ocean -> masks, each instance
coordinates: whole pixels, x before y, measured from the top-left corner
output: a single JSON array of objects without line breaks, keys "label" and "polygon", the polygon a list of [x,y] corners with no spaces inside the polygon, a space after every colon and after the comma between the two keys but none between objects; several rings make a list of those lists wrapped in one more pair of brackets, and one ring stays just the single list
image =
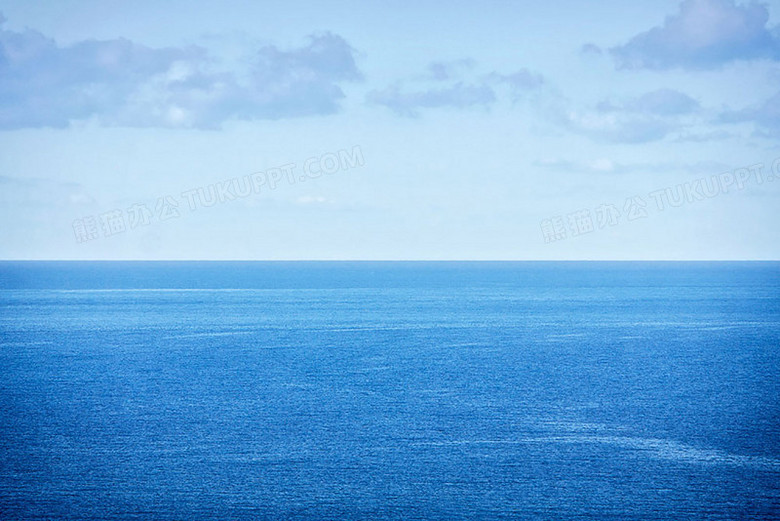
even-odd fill
[{"label": "ocean", "polygon": [[0,267],[0,519],[77,519],[494,520],[621,520],[780,519],[780,262],[1,262]]}]

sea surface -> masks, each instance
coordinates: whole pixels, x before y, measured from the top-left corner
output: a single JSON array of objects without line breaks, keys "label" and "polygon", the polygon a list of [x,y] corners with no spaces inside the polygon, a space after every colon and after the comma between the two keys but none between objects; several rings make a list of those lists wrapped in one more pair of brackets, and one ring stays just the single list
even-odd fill
[{"label": "sea surface", "polygon": [[156,519],[160,520],[245,519],[324,520],[622,520],[780,519],[780,263],[662,263],[540,262],[536,263],[294,262],[1,262],[0,267],[0,519]]}]

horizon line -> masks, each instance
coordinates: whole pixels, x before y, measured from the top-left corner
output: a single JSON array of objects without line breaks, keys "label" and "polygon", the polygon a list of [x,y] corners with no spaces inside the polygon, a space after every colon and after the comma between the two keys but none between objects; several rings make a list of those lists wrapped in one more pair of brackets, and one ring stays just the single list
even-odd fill
[{"label": "horizon line", "polygon": [[347,262],[384,263],[399,262],[409,263],[416,262],[424,263],[445,262],[459,263],[470,262],[474,263],[521,262],[780,262],[780,259],[184,259],[180,258],[166,259],[53,259],[49,258],[37,259],[11,259],[0,259],[2,263],[9,262],[270,262],[312,262],[323,263],[328,262],[332,263]]}]

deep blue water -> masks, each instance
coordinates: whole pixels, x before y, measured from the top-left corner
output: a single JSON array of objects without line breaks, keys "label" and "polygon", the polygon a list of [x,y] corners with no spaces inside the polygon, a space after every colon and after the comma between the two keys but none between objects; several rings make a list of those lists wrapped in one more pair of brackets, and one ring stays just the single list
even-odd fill
[{"label": "deep blue water", "polygon": [[309,520],[456,519],[780,519],[780,263],[24,263],[0,262],[0,519],[304,519]]}]

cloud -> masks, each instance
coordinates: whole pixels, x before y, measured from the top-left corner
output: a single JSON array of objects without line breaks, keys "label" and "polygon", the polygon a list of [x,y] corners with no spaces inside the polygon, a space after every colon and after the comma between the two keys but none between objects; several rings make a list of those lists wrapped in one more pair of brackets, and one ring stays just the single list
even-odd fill
[{"label": "cloud", "polygon": [[618,69],[669,69],[673,68],[698,69],[711,69],[733,61],[742,60],[767,59],[777,60],[780,56],[780,35],[777,28],[767,28],[769,15],[766,5],[755,3],[736,5],[733,0],[686,0],[681,3],[679,13],[667,17],[663,24],[635,36],[625,44],[610,49]]},{"label": "cloud", "polygon": [[597,140],[618,143],[646,143],[663,139],[672,133],[681,130],[693,122],[700,110],[700,104],[688,95],[672,89],[658,89],[639,96],[618,101],[603,100],[592,109],[571,110],[563,106],[552,109],[552,119],[573,132],[585,135]]},{"label": "cloud", "polygon": [[95,199],[89,194],[84,186],[80,183],[43,178],[26,178],[0,175],[0,201],[6,207],[26,206],[37,205],[49,207],[56,207],[72,205],[87,205],[95,203]]},{"label": "cloud", "polygon": [[644,114],[634,114],[614,111],[610,112],[598,111],[569,111],[562,114],[560,121],[565,127],[574,132],[586,135],[597,140],[619,143],[644,143],[661,140],[679,127],[678,123],[657,116]]},{"label": "cloud", "polygon": [[361,76],[354,59],[354,50],[338,35],[327,33],[310,36],[305,46],[285,51],[271,45],[259,49],[245,79],[240,81],[235,72],[214,70],[216,64],[201,47],[183,47],[151,48],[125,39],[107,40],[87,40],[64,46],[34,30],[16,32],[0,28],[0,129],[39,127],[67,127],[71,122],[93,118],[106,125],[214,128],[231,119],[272,119],[335,113],[344,94],[340,87],[341,82],[358,81]]},{"label": "cloud", "polygon": [[532,165],[552,172],[582,174],[601,174],[620,175],[661,173],[706,174],[719,173],[734,167],[715,161],[704,161],[693,163],[687,163],[671,161],[625,163],[617,162],[607,158],[599,158],[588,162],[563,159],[552,159],[548,158],[535,161]]},{"label": "cloud", "polygon": [[530,91],[537,89],[545,84],[544,78],[539,74],[534,73],[525,68],[523,68],[513,73],[507,74],[494,73],[490,75],[491,79],[509,86],[512,98],[515,102],[520,99]]},{"label": "cloud", "polygon": [[688,133],[682,134],[673,140],[676,142],[682,142],[701,143],[705,142],[718,141],[735,138],[737,134],[721,130],[713,130],[704,132]]},{"label": "cloud", "polygon": [[362,76],[356,65],[354,57],[355,50],[340,36],[330,33],[310,36],[308,46],[284,52],[273,46],[267,46],[261,49],[252,71],[252,99],[260,117],[273,117],[296,116],[314,114],[329,114],[338,111],[337,102],[345,96],[337,83],[361,80]]},{"label": "cloud", "polygon": [[441,81],[456,79],[460,78],[463,73],[469,71],[474,68],[475,64],[474,60],[468,58],[452,61],[434,61],[427,66],[429,77],[434,80]]},{"label": "cloud", "polygon": [[373,90],[366,95],[367,103],[385,106],[400,115],[414,117],[419,116],[421,109],[448,108],[456,108],[460,109],[478,106],[486,107],[498,101],[497,88],[507,86],[512,99],[516,101],[525,94],[542,86],[545,82],[543,77],[526,69],[520,69],[515,72],[507,74],[496,72],[485,74],[471,74],[476,65],[473,60],[466,59],[447,62],[436,61],[429,64],[427,74],[412,82],[415,87],[406,87],[404,82],[397,82],[383,89]]},{"label": "cloud", "polygon": [[592,43],[587,43],[582,45],[580,49],[580,53],[585,54],[592,54],[601,55],[603,51],[600,47]]},{"label": "cloud", "polygon": [[591,107],[574,108],[564,99],[559,99],[557,104],[547,109],[546,114],[548,119],[572,132],[584,135],[598,141],[633,144],[658,141],[695,124],[702,119],[701,105],[697,101],[686,94],[672,89],[658,89],[635,97],[616,100],[604,100]]},{"label": "cloud", "polygon": [[302,196],[295,199],[295,202],[300,205],[319,205],[330,204],[334,202],[329,199],[322,196]]},{"label": "cloud", "polygon": [[59,47],[54,41],[35,31],[29,29],[23,32],[0,30],[0,128],[6,129],[43,126],[66,127],[72,119],[82,119],[112,110],[151,76],[164,73],[174,62],[198,59],[202,55],[198,48],[176,49],[170,48],[152,49],[121,39],[109,41],[83,41],[67,47]]},{"label": "cloud", "polygon": [[398,114],[413,117],[419,115],[419,108],[439,108],[444,107],[463,108],[477,106],[486,106],[493,103],[496,99],[494,91],[488,86],[483,84],[477,85],[470,85],[459,82],[449,87],[438,88],[408,92],[403,92],[399,85],[395,85],[382,90],[376,90],[369,93],[367,97],[368,102],[388,107]]},{"label": "cloud", "polygon": [[662,116],[672,116],[692,113],[700,108],[699,103],[689,96],[681,92],[671,89],[660,89],[646,93],[637,98],[631,99],[619,104],[615,104],[609,101],[603,101],[597,105],[598,110],[603,112],[620,111],[627,111]]},{"label": "cloud", "polygon": [[622,168],[610,159],[604,158],[600,158],[589,162],[583,162],[560,159],[543,159],[535,161],[532,165],[548,170],[560,172],[595,173],[613,173]]},{"label": "cloud", "polygon": [[770,98],[763,102],[756,105],[739,110],[726,110],[719,116],[719,121],[723,123],[753,123],[757,130],[756,134],[763,137],[771,137],[775,138],[780,137],[780,91]]}]

